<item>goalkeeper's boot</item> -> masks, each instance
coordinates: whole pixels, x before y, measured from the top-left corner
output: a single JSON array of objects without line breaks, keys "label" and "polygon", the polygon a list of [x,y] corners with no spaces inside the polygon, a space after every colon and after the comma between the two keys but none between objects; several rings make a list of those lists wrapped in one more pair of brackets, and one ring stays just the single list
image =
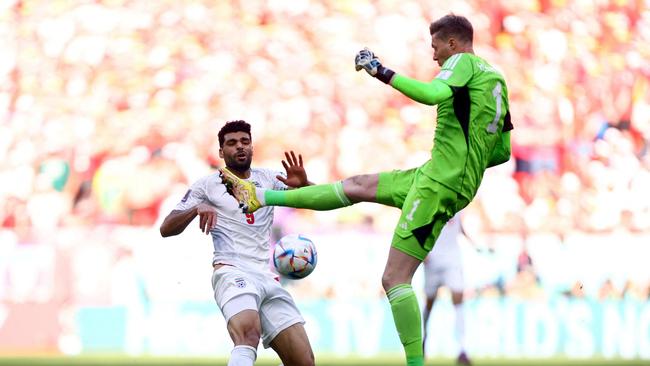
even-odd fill
[{"label": "goalkeeper's boot", "polygon": [[220,176],[227,189],[228,193],[232,195],[239,203],[240,207],[244,213],[252,213],[262,207],[256,195],[256,188],[254,184],[238,177],[226,168],[219,168]]}]

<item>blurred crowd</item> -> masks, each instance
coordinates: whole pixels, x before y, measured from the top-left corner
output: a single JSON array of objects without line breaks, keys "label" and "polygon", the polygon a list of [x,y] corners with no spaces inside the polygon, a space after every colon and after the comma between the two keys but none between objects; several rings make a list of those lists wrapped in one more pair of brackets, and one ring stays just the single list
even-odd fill
[{"label": "blurred crowd", "polygon": [[[368,45],[391,69],[422,80],[433,79],[438,69],[433,61],[427,25],[449,11],[468,16],[475,28],[475,52],[503,71],[507,80],[514,126],[513,160],[489,171],[474,203],[468,209],[469,230],[478,235],[551,233],[559,242],[576,232],[608,235],[621,231],[639,236],[650,232],[650,200],[644,190],[650,185],[650,62],[650,6],[647,0],[534,0],[406,1],[364,0],[325,2],[305,0],[175,1],[171,0],[41,1],[8,0],[0,4],[0,190],[0,222],[4,242],[48,244],[55,234],[64,245],[72,245],[61,233],[115,225],[151,229],[167,211],[160,209],[179,199],[187,185],[219,165],[217,131],[226,120],[243,119],[252,123],[256,165],[279,169],[284,150],[302,152],[311,181],[327,182],[355,174],[416,166],[427,159],[435,124],[435,110],[419,105],[353,70],[352,57],[358,49]],[[384,212],[363,206],[326,216],[341,225],[363,223],[373,213],[376,232],[385,230]],[[309,211],[292,215],[303,223],[324,218]]]}]

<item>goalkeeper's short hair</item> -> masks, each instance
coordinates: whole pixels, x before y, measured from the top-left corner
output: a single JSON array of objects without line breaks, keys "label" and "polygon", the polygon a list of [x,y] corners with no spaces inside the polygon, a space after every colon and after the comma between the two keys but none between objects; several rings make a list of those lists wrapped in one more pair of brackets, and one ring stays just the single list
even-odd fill
[{"label": "goalkeeper's short hair", "polygon": [[447,39],[453,36],[457,38],[461,41],[472,43],[473,41],[473,26],[466,17],[453,14],[449,14],[431,23],[429,28],[431,35],[437,34],[437,37],[441,39]]}]

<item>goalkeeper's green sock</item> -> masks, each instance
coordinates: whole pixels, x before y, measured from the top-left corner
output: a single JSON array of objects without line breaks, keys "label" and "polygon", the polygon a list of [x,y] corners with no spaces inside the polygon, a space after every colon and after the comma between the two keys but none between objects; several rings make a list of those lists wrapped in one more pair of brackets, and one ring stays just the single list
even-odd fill
[{"label": "goalkeeper's green sock", "polygon": [[387,296],[390,303],[395,325],[406,354],[407,366],[424,366],[424,358],[422,342],[422,330],[420,310],[418,301],[411,285],[407,284],[399,284],[387,291]]},{"label": "goalkeeper's green sock", "polygon": [[309,186],[284,191],[266,190],[263,193],[263,204],[269,206],[280,206],[318,210],[331,210],[351,205],[352,203],[344,193],[341,181],[334,183]]}]

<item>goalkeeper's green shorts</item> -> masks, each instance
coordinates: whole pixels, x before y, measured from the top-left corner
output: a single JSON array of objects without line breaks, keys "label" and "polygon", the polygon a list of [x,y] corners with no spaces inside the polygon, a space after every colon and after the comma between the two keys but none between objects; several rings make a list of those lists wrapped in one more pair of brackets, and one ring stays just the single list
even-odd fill
[{"label": "goalkeeper's green shorts", "polygon": [[386,205],[401,208],[402,212],[392,240],[392,247],[420,260],[424,259],[431,250],[442,229],[446,222],[469,203],[467,199],[424,174],[420,171],[432,162],[430,161],[421,167],[408,170],[398,170],[380,173],[377,191],[377,202]]}]

